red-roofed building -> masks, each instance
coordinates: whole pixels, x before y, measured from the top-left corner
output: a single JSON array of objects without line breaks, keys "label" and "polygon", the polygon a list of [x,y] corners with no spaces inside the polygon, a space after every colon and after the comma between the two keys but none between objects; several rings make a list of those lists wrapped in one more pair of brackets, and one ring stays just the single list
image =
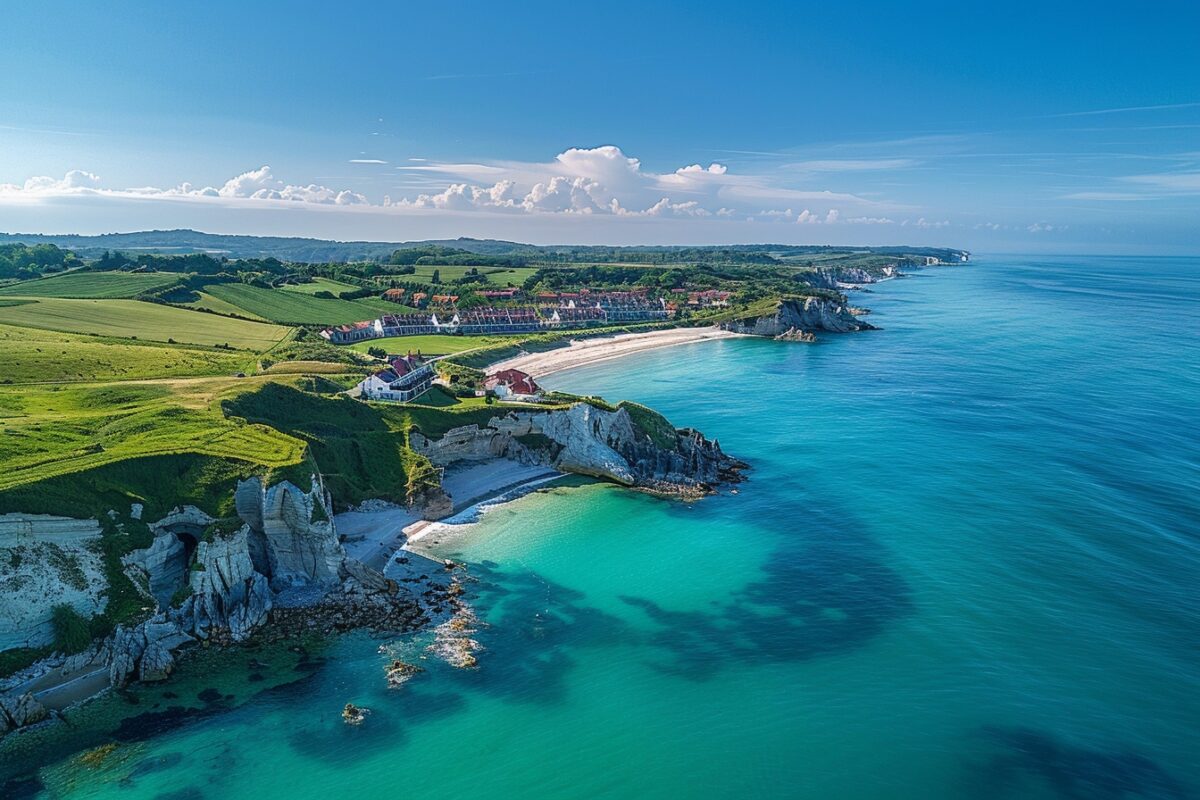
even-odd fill
[{"label": "red-roofed building", "polygon": [[395,402],[409,402],[430,389],[434,376],[432,363],[419,354],[410,353],[406,356],[389,357],[389,367],[372,374],[357,385],[363,399]]},{"label": "red-roofed building", "polygon": [[511,369],[505,369],[488,375],[484,382],[485,389],[493,392],[502,399],[528,399],[533,400],[540,399],[542,390],[530,375],[519,370]]}]

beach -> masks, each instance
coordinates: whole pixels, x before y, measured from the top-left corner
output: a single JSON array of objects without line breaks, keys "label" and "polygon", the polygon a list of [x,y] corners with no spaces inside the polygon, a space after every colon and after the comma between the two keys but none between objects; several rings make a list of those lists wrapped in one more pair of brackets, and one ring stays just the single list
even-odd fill
[{"label": "beach", "polygon": [[641,333],[620,334],[616,336],[590,338],[572,341],[568,347],[542,352],[524,354],[491,365],[490,370],[516,369],[540,378],[559,372],[610,360],[636,353],[679,345],[736,337],[743,335],[713,327],[699,328],[679,328]]},{"label": "beach", "polygon": [[[392,555],[408,542],[419,539],[423,531],[435,521],[425,519],[417,510],[389,503],[370,503],[364,508],[335,515],[334,521],[348,555],[374,568],[383,569]],[[505,459],[494,459],[447,469],[443,478],[443,487],[452,500],[453,508],[451,516],[481,502],[501,497],[527,485],[538,484],[561,477],[562,473],[544,466],[524,465]]]}]

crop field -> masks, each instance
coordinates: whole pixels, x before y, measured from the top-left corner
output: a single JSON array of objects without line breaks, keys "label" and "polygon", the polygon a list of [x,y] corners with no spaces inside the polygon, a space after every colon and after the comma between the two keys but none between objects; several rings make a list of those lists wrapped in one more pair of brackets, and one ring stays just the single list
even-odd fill
[{"label": "crop field", "polygon": [[270,289],[244,284],[214,284],[206,287],[205,291],[215,298],[259,317],[276,322],[291,324],[331,325],[342,324],[376,318],[382,313],[404,311],[400,306],[377,298],[366,298],[358,300],[324,299],[300,292],[281,289]]},{"label": "crop field", "polygon": [[142,456],[190,453],[232,458],[273,467],[293,465],[303,459],[304,443],[267,426],[226,418],[220,409],[220,399],[235,395],[261,384],[267,378],[220,378],[183,379],[121,384],[79,384],[72,386],[0,387],[0,491],[16,486]]},{"label": "crop field", "polygon": [[[512,268],[456,266],[438,266],[418,265],[411,276],[412,280],[429,282],[436,270],[439,274],[439,278],[443,283],[464,277],[472,269],[476,269],[487,278],[488,283],[495,287],[505,287],[511,284],[519,286],[537,271],[535,268],[524,267]],[[448,286],[440,287],[449,293],[458,293],[460,287]]]},{"label": "crop field", "polygon": [[15,305],[0,305],[0,324],[129,339],[133,338],[165,342],[172,339],[176,342],[214,346],[227,344],[232,347],[262,351],[270,348],[282,340],[290,331],[286,327],[231,318],[163,305],[130,300],[94,300],[51,298],[37,298],[32,302]]},{"label": "crop field", "polygon": [[354,291],[361,287],[350,284],[322,277],[316,277],[310,283],[292,284],[287,284],[281,287],[282,290],[302,294],[311,295],[321,291],[327,291],[336,296],[341,292]]},{"label": "crop field", "polygon": [[445,355],[488,346],[506,344],[515,337],[490,336],[421,335],[388,337],[350,344],[347,348],[366,353],[371,348],[383,349],[392,354],[401,354],[417,350],[426,355]]},{"label": "crop field", "polygon": [[267,321],[262,318],[240,307],[219,299],[203,291],[197,292],[199,299],[184,303],[173,303],[179,306],[194,309],[211,311],[219,314],[240,316],[261,321]]},{"label": "crop field", "polygon": [[30,328],[22,328],[0,325],[0,383],[29,383],[143,379],[160,377],[217,375],[248,371],[256,357],[244,351],[233,351],[104,338]]},{"label": "crop field", "polygon": [[142,273],[77,271],[8,285],[0,289],[0,295],[10,296],[15,295],[58,298],[109,299],[131,298],[143,292],[163,288],[180,282],[181,275],[173,273]]}]

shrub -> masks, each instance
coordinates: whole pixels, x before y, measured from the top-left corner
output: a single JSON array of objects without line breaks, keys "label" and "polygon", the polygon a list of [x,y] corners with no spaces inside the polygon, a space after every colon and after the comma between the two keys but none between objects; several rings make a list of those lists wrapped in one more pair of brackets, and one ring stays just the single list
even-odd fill
[{"label": "shrub", "polygon": [[60,604],[53,607],[51,621],[54,633],[54,642],[57,649],[68,654],[78,653],[85,649],[91,643],[91,634],[88,620],[68,604]]}]

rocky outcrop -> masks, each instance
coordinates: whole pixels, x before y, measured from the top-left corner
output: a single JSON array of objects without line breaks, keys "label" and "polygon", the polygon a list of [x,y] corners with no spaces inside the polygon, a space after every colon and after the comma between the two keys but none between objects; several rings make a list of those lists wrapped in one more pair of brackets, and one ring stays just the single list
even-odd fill
[{"label": "rocky outcrop", "polygon": [[774,313],[730,321],[722,324],[722,328],[739,333],[775,337],[792,329],[808,332],[818,331],[841,332],[850,332],[875,329],[872,325],[860,320],[843,301],[820,297],[784,298],[779,303]]},{"label": "rocky outcrop", "polygon": [[183,608],[186,616],[190,610],[190,624],[193,635],[206,640],[213,630],[225,630],[233,641],[243,641],[257,628],[267,621],[272,605],[272,595],[267,577],[255,570],[249,544],[250,531],[248,525],[231,536],[210,542],[201,542],[198,546],[190,583],[192,595]]},{"label": "rocky outcrop", "polygon": [[235,505],[239,516],[249,527],[251,534],[250,546],[256,569],[270,577],[271,588],[278,591],[291,586],[321,585],[332,586],[338,584],[339,566],[347,556],[336,536],[331,519],[331,501],[315,476],[310,490],[305,492],[287,480],[264,489],[261,479],[254,477],[239,483],[235,493]]},{"label": "rocky outcrop", "polygon": [[899,273],[896,267],[890,265],[881,268],[876,274],[860,268],[854,267],[820,268],[801,273],[796,278],[815,288],[836,290],[851,285],[860,285],[874,283],[881,279],[893,277]]},{"label": "rocky outcrop", "polygon": [[161,605],[166,606],[179,588],[186,582],[187,570],[187,548],[181,538],[165,530],[156,535],[150,547],[133,551],[122,558],[125,573],[133,583]]},{"label": "rocky outcrop", "polygon": [[107,587],[101,556],[92,545],[100,537],[100,528],[96,520],[76,520],[60,516],[4,514],[0,542],[0,651],[15,647],[42,646],[53,641],[52,612],[55,605],[66,604],[86,618],[101,612],[107,607],[106,591]]},{"label": "rocky outcrop", "polygon": [[35,724],[42,721],[48,717],[49,713],[45,707],[29,692],[18,695],[0,695],[0,736],[11,730]]},{"label": "rocky outcrop", "polygon": [[174,650],[195,640],[183,628],[178,619],[165,613],[161,613],[135,626],[119,626],[113,635],[111,660],[109,666],[109,678],[112,685],[118,687],[124,686],[132,679],[149,682],[165,680],[175,668]]},{"label": "rocky outcrop", "polygon": [[465,461],[507,458],[528,464],[542,464],[563,471],[608,479],[626,485],[674,493],[703,493],[722,482],[736,480],[744,464],[722,453],[719,444],[692,430],[674,430],[663,420],[653,431],[645,429],[625,407],[609,410],[578,402],[567,409],[541,412],[514,412],[491,419],[486,427],[474,425],[453,429],[436,441],[414,432],[410,438],[413,448],[439,466]]}]

